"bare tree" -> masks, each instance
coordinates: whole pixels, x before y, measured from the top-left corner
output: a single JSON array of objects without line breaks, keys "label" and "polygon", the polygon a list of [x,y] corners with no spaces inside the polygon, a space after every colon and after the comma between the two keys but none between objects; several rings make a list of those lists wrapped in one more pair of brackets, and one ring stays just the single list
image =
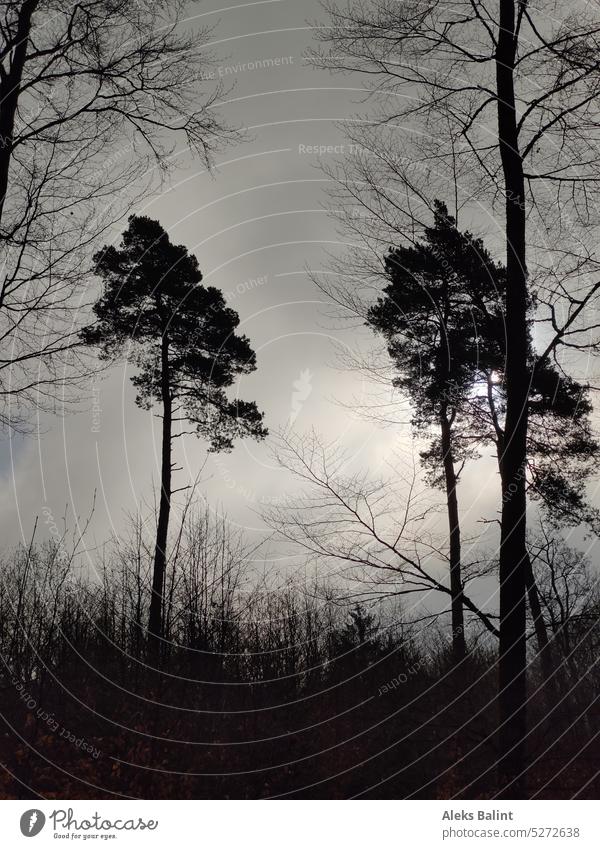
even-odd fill
[{"label": "bare tree", "polygon": [[28,406],[52,407],[57,396],[65,395],[69,382],[89,371],[77,341],[78,314],[90,300],[87,274],[95,242],[122,216],[141,193],[158,184],[177,145],[184,145],[207,161],[212,151],[229,135],[213,111],[220,94],[218,86],[202,84],[202,72],[210,58],[206,53],[207,31],[183,32],[182,4],[174,0],[129,3],[125,0],[87,0],[74,4],[65,0],[17,0],[0,4],[0,238],[2,273],[0,280],[0,391],[3,401],[1,421],[12,428],[26,427]]},{"label": "bare tree", "polygon": [[[303,438],[280,433],[274,452],[277,462],[308,487],[303,495],[262,512],[263,518],[282,538],[290,542],[311,559],[328,566],[347,581],[360,583],[361,591],[351,597],[366,601],[384,595],[400,598],[416,595],[421,600],[431,592],[451,601],[454,588],[443,578],[448,569],[448,555],[435,530],[437,506],[419,484],[417,469],[407,475],[398,464],[389,469],[391,480],[372,479],[364,473],[350,473],[347,468],[348,461],[338,447],[325,445],[314,433]],[[463,579],[462,603],[470,617],[494,635],[498,634],[493,614],[482,611],[465,590],[467,585],[482,574],[479,564],[473,564]],[[430,615],[434,618],[447,611],[445,607]]]},{"label": "bare tree", "polygon": [[[321,32],[326,47],[314,56],[315,62],[338,71],[362,72],[370,81],[377,108],[366,120],[370,128],[350,132],[357,154],[337,177],[346,199],[345,222],[362,236],[367,268],[374,244],[379,248],[390,228],[405,235],[419,233],[435,198],[444,195],[449,184],[455,186],[456,213],[471,215],[476,205],[487,209],[491,220],[502,220],[497,237],[503,241],[507,267],[505,439],[502,458],[502,520],[500,558],[500,743],[499,778],[502,792],[512,796],[525,794],[526,682],[525,602],[527,583],[526,509],[526,474],[529,388],[536,362],[529,357],[528,329],[534,302],[536,319],[548,328],[542,334],[540,362],[550,355],[563,367],[562,350],[596,350],[598,324],[592,311],[598,299],[597,211],[591,201],[600,179],[595,131],[599,123],[597,46],[600,29],[597,13],[587,5],[561,20],[560,7],[552,1],[535,7],[509,0],[451,3],[441,0],[398,4],[388,0],[326,4],[330,22]],[[351,202],[357,198],[370,212],[355,215]]]},{"label": "bare tree", "polygon": [[564,663],[574,671],[578,645],[597,631],[598,585],[588,558],[576,549],[554,538],[545,523],[541,522],[530,542],[531,559],[538,576],[539,591],[543,614],[548,624],[554,642]]}]

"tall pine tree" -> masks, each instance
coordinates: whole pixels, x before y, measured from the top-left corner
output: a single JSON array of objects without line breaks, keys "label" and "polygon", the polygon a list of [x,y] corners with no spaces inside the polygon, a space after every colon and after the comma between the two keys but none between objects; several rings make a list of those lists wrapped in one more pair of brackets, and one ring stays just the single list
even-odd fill
[{"label": "tall pine tree", "polygon": [[459,426],[481,367],[480,328],[499,312],[504,284],[504,270],[494,262],[480,240],[458,230],[445,205],[438,201],[435,206],[433,227],[425,229],[425,240],[410,246],[392,248],[385,259],[389,282],[368,315],[368,324],[385,338],[389,353],[398,371],[393,384],[407,394],[415,408],[413,422],[419,430],[435,433],[430,449],[421,456],[430,468],[432,481],[445,488],[449,531],[449,554],[453,647],[454,658],[457,662],[465,655],[461,537],[457,489],[461,466],[470,449]]},{"label": "tall pine tree", "polygon": [[[413,422],[420,431],[435,435],[422,457],[432,481],[445,487],[449,528],[449,551],[454,655],[457,660],[464,654],[460,515],[456,490],[464,460],[487,442],[495,445],[501,477],[505,452],[506,382],[506,268],[495,262],[481,240],[457,228],[444,203],[436,201],[433,226],[425,229],[424,240],[413,245],[391,248],[385,259],[388,282],[381,296],[368,313],[368,324],[383,336],[398,372],[393,383],[409,397],[414,409]],[[529,396],[526,476],[528,493],[553,520],[577,524],[583,520],[598,526],[598,513],[587,504],[585,488],[600,449],[592,433],[589,388],[560,371],[548,358],[536,358],[530,332],[528,342],[531,382]],[[546,643],[535,582],[527,559],[527,588],[540,646]]]},{"label": "tall pine tree", "polygon": [[266,435],[262,414],[253,402],[228,398],[226,392],[237,376],[251,373],[256,367],[256,358],[247,337],[235,333],[240,321],[237,313],[226,305],[222,292],[216,288],[204,286],[196,258],[183,246],[172,244],[159,222],[143,216],[132,216],[119,248],[106,246],[94,256],[96,272],[104,280],[104,291],[94,307],[96,321],[81,332],[85,344],[97,346],[103,359],[112,360],[122,355],[125,346],[130,346],[137,372],[131,379],[137,390],[136,404],[146,410],[160,404],[162,416],[161,490],[154,559],[153,580],[149,617],[149,637],[154,656],[158,659],[163,628],[162,613],[172,486],[173,422],[186,421],[192,424],[198,436],[208,440],[210,451],[231,450],[235,438],[248,436],[259,440]]}]

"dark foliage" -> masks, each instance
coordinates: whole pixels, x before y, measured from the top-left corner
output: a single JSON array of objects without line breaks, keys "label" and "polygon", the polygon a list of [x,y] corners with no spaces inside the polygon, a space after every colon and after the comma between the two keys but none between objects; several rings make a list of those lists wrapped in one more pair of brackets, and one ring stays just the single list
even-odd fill
[{"label": "dark foliage", "polygon": [[199,436],[209,439],[211,449],[217,451],[231,449],[235,437],[248,435],[260,438],[266,434],[262,424],[262,415],[253,402],[227,399],[225,390],[233,385],[236,376],[251,373],[256,367],[256,359],[247,337],[235,334],[240,320],[237,313],[226,305],[221,290],[201,284],[202,277],[197,260],[185,247],[172,244],[160,224],[146,217],[132,216],[119,249],[112,246],[106,247],[94,256],[96,272],[104,281],[104,293],[94,307],[97,323],[81,332],[85,343],[99,347],[103,357],[112,359],[121,355],[126,345],[131,344],[132,357],[139,371],[132,379],[138,391],[137,403],[147,409],[156,401],[163,402],[163,365],[161,361],[161,346],[167,342],[170,393],[172,400],[179,405],[179,415],[193,424]]},{"label": "dark foliage", "polygon": [[[392,248],[385,259],[389,282],[369,314],[369,324],[386,339],[390,356],[399,370],[394,384],[409,396],[415,408],[414,425],[426,431],[439,421],[440,412],[447,412],[452,422],[452,447],[455,460],[466,459],[488,440],[496,443],[499,456],[503,454],[504,424],[506,405],[505,368],[507,327],[505,323],[506,269],[494,261],[481,239],[458,229],[444,202],[436,201],[433,227],[426,228],[424,241],[411,246]],[[529,369],[531,376],[528,406],[529,423],[527,449],[530,495],[540,502],[553,519],[576,524],[583,520],[596,525],[599,516],[586,500],[586,486],[600,449],[591,424],[592,407],[589,388],[568,375],[547,357],[537,359],[530,334],[529,345]],[[441,483],[442,442],[437,435],[422,457],[431,470],[432,483]]]},{"label": "dark foliage", "polygon": [[426,426],[437,420],[440,404],[446,404],[456,413],[463,408],[482,369],[493,367],[500,358],[497,328],[504,300],[505,278],[504,269],[494,262],[480,240],[458,230],[445,205],[438,201],[435,206],[434,225],[425,230],[425,241],[412,246],[392,248],[384,260],[390,281],[379,300],[369,313],[369,324],[386,338],[390,355],[399,370],[395,384],[409,395],[415,406],[417,423]]}]

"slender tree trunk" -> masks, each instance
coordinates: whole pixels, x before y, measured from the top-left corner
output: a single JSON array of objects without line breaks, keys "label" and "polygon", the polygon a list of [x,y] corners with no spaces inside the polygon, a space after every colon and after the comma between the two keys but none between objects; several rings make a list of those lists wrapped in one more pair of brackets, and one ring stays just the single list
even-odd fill
[{"label": "slender tree trunk", "polygon": [[536,582],[529,556],[527,556],[527,572],[526,576],[527,586],[527,593],[535,631],[539,657],[545,686],[551,693],[555,691],[555,673],[552,646],[549,640],[546,626],[543,616]]},{"label": "slender tree trunk", "polygon": [[171,474],[172,468],[171,457],[172,435],[172,403],[169,364],[169,342],[167,330],[162,335],[161,352],[161,388],[163,412],[162,443],[161,491],[154,561],[152,593],[149,620],[149,640],[151,652],[157,661],[160,656],[160,648],[163,631],[162,613],[166,567],[166,556],[171,499]]},{"label": "slender tree trunk", "polygon": [[502,517],[500,553],[499,747],[498,777],[500,795],[506,798],[525,797],[526,736],[527,728],[526,705],[526,600],[527,566],[526,531],[526,484],[525,479],[528,395],[529,389],[528,361],[525,191],[522,160],[519,150],[514,87],[514,67],[516,51],[515,0],[499,0],[500,20],[496,59],[498,130],[506,200],[507,280],[506,319],[506,406],[505,435],[502,459]]},{"label": "slender tree trunk", "polygon": [[452,448],[451,425],[446,412],[444,408],[440,417],[442,458],[444,470],[449,530],[450,568],[451,609],[452,619],[452,647],[454,663],[459,663],[466,655],[466,646],[464,630],[464,617],[463,594],[461,567],[461,541],[458,502],[457,497],[457,481]]},{"label": "slender tree trunk", "polygon": [[38,4],[39,0],[27,0],[22,3],[18,13],[16,32],[12,40],[13,49],[8,71],[1,75],[0,80],[0,221],[1,223],[8,185],[9,173],[13,149],[15,119],[26,56],[32,24],[32,18]]}]

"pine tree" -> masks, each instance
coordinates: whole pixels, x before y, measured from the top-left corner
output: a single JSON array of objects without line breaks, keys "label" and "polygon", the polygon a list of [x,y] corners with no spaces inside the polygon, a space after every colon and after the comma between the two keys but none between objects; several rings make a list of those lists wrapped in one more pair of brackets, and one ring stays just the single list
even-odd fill
[{"label": "pine tree", "polygon": [[432,481],[444,485],[446,495],[448,520],[453,647],[454,659],[458,662],[465,654],[460,526],[457,489],[461,466],[470,449],[458,425],[468,406],[470,394],[484,364],[481,359],[483,355],[496,361],[495,333],[488,329],[484,335],[488,342],[481,348],[482,327],[495,323],[502,304],[505,271],[493,261],[480,240],[458,230],[445,205],[438,200],[435,206],[433,227],[425,229],[425,241],[410,246],[391,248],[385,260],[389,282],[368,316],[369,325],[384,336],[391,357],[398,371],[393,384],[409,396],[414,408],[414,423],[419,430],[436,433],[429,450],[422,453],[422,459],[430,468]]},{"label": "pine tree", "polygon": [[[460,521],[456,491],[463,462],[487,442],[495,445],[500,475],[505,454],[506,369],[506,268],[495,262],[481,240],[459,230],[443,202],[436,201],[433,227],[425,229],[425,240],[412,246],[391,248],[385,259],[388,283],[367,317],[371,327],[383,335],[398,373],[393,383],[409,397],[414,407],[414,423],[419,431],[436,434],[421,456],[433,483],[445,486],[449,527],[453,643],[456,660],[464,654]],[[600,448],[592,432],[589,389],[557,368],[548,358],[537,358],[528,329],[528,367],[531,377],[527,409],[528,420],[526,476],[528,496],[539,503],[546,515],[555,522],[600,524],[599,512],[588,505],[585,488]],[[547,643],[533,573],[527,560],[527,589],[541,649]]]},{"label": "pine tree", "polygon": [[137,390],[136,404],[145,410],[160,404],[162,416],[161,490],[154,560],[153,582],[149,616],[149,636],[154,655],[158,658],[163,627],[162,618],[163,594],[167,557],[168,528],[172,493],[172,471],[173,423],[186,421],[192,425],[197,435],[208,441],[210,451],[231,450],[235,438],[247,436],[261,440],[266,434],[262,415],[254,402],[228,398],[226,392],[238,375],[249,374],[256,369],[256,358],[247,337],[235,334],[240,320],[237,313],[226,305],[222,292],[216,288],[204,286],[196,258],[183,246],[172,244],[159,222],[143,216],[132,216],[119,248],[106,246],[94,256],[96,272],[104,282],[104,292],[94,306],[96,321],[81,332],[85,344],[97,346],[103,359],[115,360],[129,345],[137,371],[131,379]]}]

